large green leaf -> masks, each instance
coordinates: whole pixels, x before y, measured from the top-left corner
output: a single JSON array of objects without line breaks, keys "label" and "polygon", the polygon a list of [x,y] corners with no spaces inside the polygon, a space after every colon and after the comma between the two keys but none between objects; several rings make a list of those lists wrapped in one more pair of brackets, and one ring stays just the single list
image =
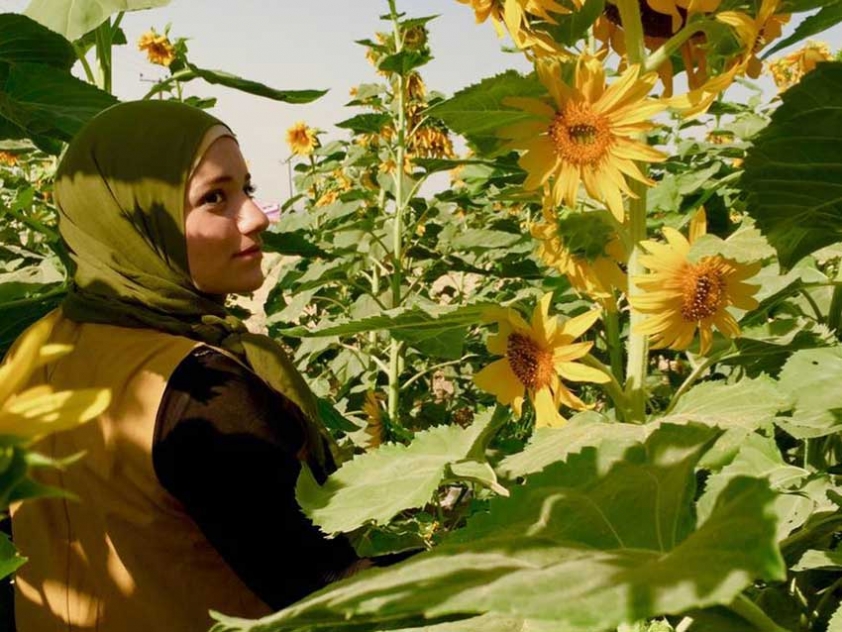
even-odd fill
[{"label": "large green leaf", "polygon": [[756,139],[746,158],[743,185],[748,194],[748,211],[778,253],[782,267],[790,268],[801,258],[823,247],[842,240],[842,159],[839,148],[842,137],[842,63],[822,63],[799,84],[782,94],[783,105],[774,113],[771,123]]},{"label": "large green leaf", "polygon": [[374,630],[382,620],[391,628],[416,624],[419,615],[425,616],[431,625],[446,619],[488,613],[556,623],[554,629],[569,632],[593,632],[663,614],[676,614],[695,608],[727,604],[756,579],[784,579],[786,570],[774,542],[775,518],[769,511],[774,495],[765,481],[749,478],[734,479],[720,496],[716,507],[706,522],[694,529],[693,500],[696,462],[718,432],[705,426],[665,426],[652,433],[646,443],[629,449],[626,457],[607,472],[598,472],[596,450],[588,449],[533,476],[508,499],[493,499],[488,514],[475,517],[463,531],[436,549],[389,568],[363,573],[334,585],[278,613],[256,622],[215,616],[219,622],[213,632],[269,632],[287,630]]},{"label": "large green leaf", "polygon": [[[773,440],[754,433],[746,437],[737,455],[731,463],[707,479],[704,492],[697,504],[699,520],[704,520],[710,515],[717,502],[718,496],[732,480],[741,476],[747,476],[766,479],[772,488],[778,491],[784,491],[798,485],[810,475],[805,469],[790,465],[785,462]],[[788,509],[788,503],[782,501],[781,509]],[[778,500],[786,501],[786,497],[782,496]],[[789,533],[783,533],[784,538]]]},{"label": "large green leaf", "polygon": [[41,142],[55,139],[69,141],[88,120],[103,109],[117,102],[115,97],[91,85],[77,79],[65,71],[43,64],[17,63],[10,65],[8,75],[0,86],[0,122],[4,122],[45,149],[55,151],[57,147]]},{"label": "large green leaf", "polygon": [[24,12],[28,16],[54,31],[62,35],[70,41],[76,40],[89,31],[97,27],[112,15],[122,11],[133,11],[168,5],[171,0],[32,0]]},{"label": "large green leaf", "polygon": [[70,43],[65,39],[28,17],[18,14],[7,13],[0,15],[0,63],[8,64],[13,63],[38,63],[69,71],[76,60],[76,55]]},{"label": "large green leaf", "polygon": [[468,87],[458,92],[450,99],[434,106],[426,111],[430,116],[440,119],[452,130],[479,144],[483,144],[482,139],[486,139],[484,145],[492,145],[498,143],[496,133],[499,128],[531,118],[531,114],[503,105],[503,100],[509,96],[528,97],[538,97],[546,94],[546,88],[534,77],[524,77],[512,69],[499,75],[485,79],[479,83]]},{"label": "large green leaf", "polygon": [[795,406],[792,417],[777,421],[786,431],[800,438],[826,436],[842,430],[842,392],[839,387],[842,376],[842,347],[826,347],[799,351],[793,354],[782,369],[779,378],[779,388],[793,399]]},{"label": "large green leaf", "polygon": [[303,468],[296,490],[298,502],[313,522],[328,534],[351,531],[367,523],[383,524],[405,509],[421,507],[428,503],[448,472],[448,466],[467,461],[485,462],[481,447],[486,442],[490,429],[501,421],[501,415],[494,416],[489,411],[478,417],[470,427],[442,426],[418,433],[410,445],[384,444],[376,450],[356,457],[331,475],[323,486],[319,486],[308,469]]},{"label": "large green leaf", "polygon": [[711,381],[700,384],[686,393],[679,401],[671,413],[662,418],[662,422],[680,423],[686,421],[693,421],[723,428],[738,427],[749,430],[754,430],[762,425],[771,423],[778,413],[791,409],[793,404],[792,398],[779,390],[780,386],[770,378],[764,376],[756,379],[743,379],[734,384]]},{"label": "large green leaf", "polygon": [[645,426],[610,422],[600,414],[589,411],[575,415],[562,428],[541,428],[536,431],[523,451],[510,456],[499,463],[496,470],[508,478],[514,478],[540,471],[553,463],[566,460],[569,455],[577,453],[588,447],[600,448],[597,453],[601,470],[607,464],[612,464],[618,460],[633,443],[642,443],[652,428]]}]

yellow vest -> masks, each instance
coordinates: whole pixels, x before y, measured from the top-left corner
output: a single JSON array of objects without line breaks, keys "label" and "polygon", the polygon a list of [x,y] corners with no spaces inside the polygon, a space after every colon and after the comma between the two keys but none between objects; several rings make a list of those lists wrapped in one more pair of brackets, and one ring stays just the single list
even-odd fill
[{"label": "yellow vest", "polygon": [[[168,380],[175,368],[199,343],[189,339],[149,330],[76,323],[60,318],[50,342],[74,345],[71,353],[36,373],[33,384],[48,383],[58,390],[97,387],[111,388],[112,402],[107,411],[93,421],[68,431],[49,436],[33,447],[35,451],[59,460],[83,452],[85,456],[62,471],[48,469],[36,471],[37,481],[69,491],[78,499],[37,499],[12,508],[14,541],[28,561],[16,574],[16,619],[18,632],[148,632],[153,631],[206,632],[212,624],[208,610],[250,618],[264,617],[271,610],[241,582],[188,516],[181,504],[158,483],[151,458],[156,415]],[[237,511],[237,507],[220,507],[219,511]]]}]

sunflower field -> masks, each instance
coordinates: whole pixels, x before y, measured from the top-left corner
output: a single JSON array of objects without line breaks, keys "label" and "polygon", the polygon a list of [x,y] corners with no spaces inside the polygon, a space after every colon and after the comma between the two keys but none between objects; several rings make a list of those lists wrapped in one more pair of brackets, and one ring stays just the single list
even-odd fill
[{"label": "sunflower field", "polygon": [[[382,30],[359,42],[372,70],[353,91],[338,136],[308,126],[306,105],[324,94],[317,90],[283,90],[202,66],[191,58],[186,39],[152,29],[134,44],[167,73],[145,95],[213,109],[214,99],[185,95],[185,84],[209,83],[300,106],[301,121],[285,132],[294,195],[274,209],[263,247],[274,255],[266,302],[235,302],[231,309],[282,342],[319,397],[323,420],[335,438],[341,467],[321,487],[305,467],[295,491],[303,511],[327,535],[348,534],[361,556],[397,556],[402,562],[356,574],[258,622],[215,614],[213,632],[429,631],[434,632],[842,632],[842,114],[842,60],[815,36],[842,22],[840,0],[461,0],[465,29],[483,29],[534,67],[530,74],[508,69],[446,96],[424,82],[424,66],[432,57],[428,26],[435,16],[409,14],[423,4],[383,0]],[[72,265],[58,237],[51,187],[58,155],[85,122],[112,103],[112,48],[128,43],[120,25],[125,12],[166,5],[169,0],[33,0],[23,14],[0,14],[0,347],[5,351],[23,329],[62,302]],[[52,493],[29,480],[31,468],[75,466],[47,461],[28,448],[37,437],[92,418],[107,404],[107,393],[16,393],[28,370],[70,349],[44,348],[35,331],[12,368],[0,373],[0,512],[16,501]],[[26,562],[0,533],[0,578]],[[762,74],[775,80],[774,95],[756,87]]]}]

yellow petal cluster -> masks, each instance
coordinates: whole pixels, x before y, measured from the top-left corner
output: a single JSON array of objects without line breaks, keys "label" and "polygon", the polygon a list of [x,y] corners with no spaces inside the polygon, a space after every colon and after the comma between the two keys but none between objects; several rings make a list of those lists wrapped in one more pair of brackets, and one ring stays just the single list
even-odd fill
[{"label": "yellow petal cluster", "polygon": [[308,127],[304,121],[298,121],[286,131],[286,140],[291,152],[295,155],[307,156],[313,153],[318,144],[316,132],[313,128]]},{"label": "yellow petal cluster", "polygon": [[27,441],[34,441],[46,434],[64,430],[89,420],[103,412],[110,402],[110,392],[105,389],[83,389],[71,391],[54,391],[48,384],[26,388],[34,372],[41,367],[56,360],[72,350],[70,346],[47,343],[60,312],[55,311],[28,329],[18,340],[10,351],[0,369],[0,435],[10,435]]},{"label": "yellow petal cluster", "polygon": [[778,88],[782,92],[796,84],[807,74],[815,69],[816,65],[820,62],[833,60],[833,56],[827,44],[823,42],[809,41],[804,47],[770,63],[769,70]]},{"label": "yellow petal cluster", "polygon": [[18,160],[16,155],[12,153],[5,151],[0,151],[0,164],[12,167],[18,165]]},{"label": "yellow petal cluster", "polygon": [[498,332],[488,338],[487,347],[491,354],[504,356],[484,368],[474,376],[474,382],[480,388],[495,395],[499,404],[511,406],[517,415],[521,415],[523,402],[527,396],[535,409],[537,426],[559,426],[565,422],[559,411],[560,404],[579,411],[589,407],[561,381],[605,383],[611,380],[605,373],[576,362],[588,353],[593,342],[574,342],[594,324],[600,315],[600,310],[593,310],[559,324],[556,317],[549,317],[549,308],[552,296],[549,292],[543,296],[534,310],[530,323],[512,308],[493,308],[484,314],[483,321],[498,323]]},{"label": "yellow petal cluster", "polygon": [[790,14],[776,14],[782,0],[763,0],[755,17],[736,11],[726,11],[716,14],[716,20],[733,27],[745,50],[741,64],[743,70],[749,77],[758,78],[762,70],[762,63],[756,54],[768,44],[781,36],[783,25],[789,22]]},{"label": "yellow petal cluster", "polygon": [[362,408],[366,416],[366,425],[364,432],[367,437],[365,447],[367,450],[376,449],[383,443],[385,435],[383,411],[380,401],[384,398],[381,394],[368,390]]},{"label": "yellow petal cluster", "polygon": [[166,35],[159,35],[153,29],[143,34],[138,41],[138,49],[147,53],[147,57],[150,62],[154,64],[169,67],[175,58],[175,49]]},{"label": "yellow petal cluster", "polygon": [[630,67],[610,86],[606,85],[604,67],[598,58],[585,55],[580,58],[576,66],[574,85],[567,85],[561,78],[558,64],[546,61],[538,64],[538,76],[551,95],[550,101],[527,98],[509,97],[503,103],[518,108],[531,115],[531,119],[501,129],[497,134],[510,140],[507,149],[525,150],[518,163],[528,172],[524,187],[528,190],[536,189],[550,183],[553,202],[556,206],[563,204],[575,208],[580,184],[584,184],[589,197],[605,203],[620,223],[624,220],[623,194],[634,197],[625,177],[650,185],[654,183],[641,172],[635,161],[656,162],[664,160],[666,156],[639,139],[637,135],[653,128],[651,118],[666,107],[665,103],[647,97],[657,79],[653,72],[641,77],[637,66]]},{"label": "yellow petal cluster", "polygon": [[740,336],[740,329],[734,316],[727,309],[733,307],[749,311],[759,304],[753,297],[760,287],[744,283],[759,271],[760,263],[745,264],[719,255],[705,256],[696,261],[689,260],[690,242],[682,234],[671,228],[663,228],[666,243],[649,240],[641,244],[648,254],[641,256],[640,260],[650,271],[631,280],[643,292],[629,298],[632,308],[646,315],[646,319],[635,328],[634,333],[648,334],[653,348],[687,349],[694,341],[697,329],[700,336],[700,354],[705,355],[710,350],[714,327],[727,338]]}]

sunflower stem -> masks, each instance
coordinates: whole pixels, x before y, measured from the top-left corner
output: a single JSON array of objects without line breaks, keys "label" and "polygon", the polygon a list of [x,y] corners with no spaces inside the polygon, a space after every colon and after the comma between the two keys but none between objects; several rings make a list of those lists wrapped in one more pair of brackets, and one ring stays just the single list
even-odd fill
[{"label": "sunflower stem", "polygon": [[749,623],[757,630],[761,632],[787,632],[787,630],[779,626],[769,618],[767,614],[743,594],[741,594],[730,604],[729,609],[743,619]]},{"label": "sunflower stem", "polygon": [[624,379],[622,364],[623,360],[622,353],[622,344],[620,335],[619,312],[615,309],[608,309],[605,314],[604,320],[606,328],[607,342],[610,360],[611,372],[616,380],[621,383]]},{"label": "sunflower stem", "polygon": [[[630,421],[645,422],[646,404],[646,394],[645,385],[648,368],[648,337],[644,334],[635,333],[636,326],[644,320],[644,315],[634,309],[630,309],[630,326],[627,347],[626,393],[629,401]],[[629,232],[633,246],[628,265],[629,286],[628,291],[629,302],[633,303],[634,298],[643,292],[634,283],[635,277],[642,275],[646,270],[640,261],[641,249],[640,244],[647,238],[646,219],[647,190],[645,184],[634,181],[629,185],[636,196],[629,201]],[[645,165],[640,165],[641,169],[645,173]]]},{"label": "sunflower stem", "polygon": [[609,382],[601,385],[606,391],[611,398],[617,412],[618,419],[624,420],[628,413],[628,400],[619,381],[613,376],[609,368],[592,355],[589,354],[582,357],[581,362],[585,365],[599,370],[603,372],[611,378]]},{"label": "sunflower stem", "polygon": [[664,412],[665,415],[670,413],[675,407],[680,399],[713,364],[721,359],[721,354],[716,354],[706,358],[694,368],[690,375],[687,377],[672,397],[667,408]]},{"label": "sunflower stem", "polygon": [[[403,244],[403,216],[405,208],[403,185],[406,136],[405,89],[405,77],[399,73],[397,79],[398,84],[395,96],[397,100],[397,136],[395,178],[395,208],[392,241],[393,268],[390,281],[393,309],[402,305],[401,287],[403,278],[402,270]],[[398,410],[401,386],[399,381],[401,372],[403,345],[393,338],[390,344],[390,364],[388,394],[388,414],[393,423],[400,424]],[[398,14],[395,0],[388,0],[394,35],[395,54],[401,53],[403,45]]]},{"label": "sunflower stem", "polygon": [[646,53],[644,43],[644,34],[639,3],[638,0],[616,0],[615,3],[619,11],[624,34],[628,60],[629,65],[640,64],[642,67],[645,63]]},{"label": "sunflower stem", "polygon": [[695,21],[686,25],[669,39],[659,48],[650,55],[649,55],[643,68],[643,72],[649,72],[656,71],[665,63],[666,63],[675,52],[696,33],[706,32],[707,25],[706,23],[707,19]]}]

